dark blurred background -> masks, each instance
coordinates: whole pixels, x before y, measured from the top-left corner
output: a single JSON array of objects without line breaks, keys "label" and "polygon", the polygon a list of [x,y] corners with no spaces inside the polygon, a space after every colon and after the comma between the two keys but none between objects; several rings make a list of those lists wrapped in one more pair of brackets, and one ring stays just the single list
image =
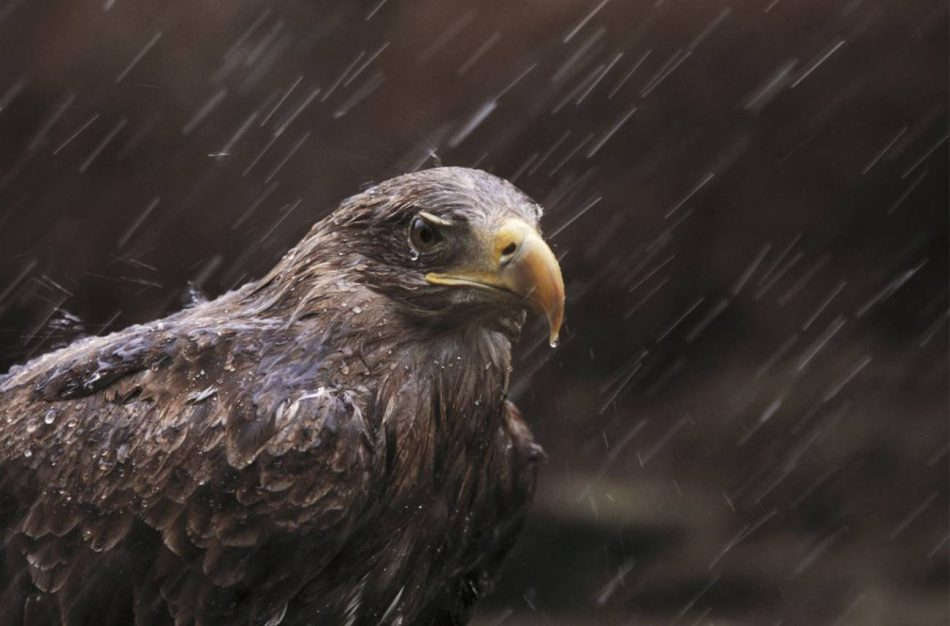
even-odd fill
[{"label": "dark blurred background", "polygon": [[103,333],[173,312],[199,292],[214,296],[262,274],[321,217],[362,185],[433,164],[476,166],[511,179],[546,206],[545,229],[562,261],[569,292],[567,331],[560,349],[548,349],[540,326],[531,327],[520,349],[513,393],[549,454],[530,522],[497,590],[480,608],[477,624],[947,624],[948,618],[948,12],[945,0],[621,0],[274,2],[82,0],[4,0],[0,10],[0,370],[87,333]]}]

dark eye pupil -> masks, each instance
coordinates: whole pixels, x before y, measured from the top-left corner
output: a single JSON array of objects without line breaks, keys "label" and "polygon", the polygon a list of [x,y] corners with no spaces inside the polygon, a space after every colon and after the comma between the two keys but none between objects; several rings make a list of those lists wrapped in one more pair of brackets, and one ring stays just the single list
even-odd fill
[{"label": "dark eye pupil", "polygon": [[424,220],[417,217],[412,221],[410,232],[410,237],[412,245],[420,251],[426,251],[437,244],[441,241],[441,235],[436,228]]}]

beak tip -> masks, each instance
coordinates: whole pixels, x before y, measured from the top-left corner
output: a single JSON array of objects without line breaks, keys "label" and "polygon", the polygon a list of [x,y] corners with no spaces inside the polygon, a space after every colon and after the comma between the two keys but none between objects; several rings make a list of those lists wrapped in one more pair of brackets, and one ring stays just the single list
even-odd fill
[{"label": "beak tip", "polygon": [[556,318],[548,317],[549,335],[549,346],[552,348],[557,348],[559,344],[559,336],[563,317],[559,314]]}]

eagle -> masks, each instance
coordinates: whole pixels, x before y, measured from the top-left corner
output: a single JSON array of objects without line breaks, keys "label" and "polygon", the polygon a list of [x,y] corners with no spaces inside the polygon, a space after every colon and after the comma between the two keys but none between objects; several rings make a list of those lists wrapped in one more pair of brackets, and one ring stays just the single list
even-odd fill
[{"label": "eagle", "polygon": [[545,316],[554,345],[564,318],[564,284],[557,259],[538,231],[542,208],[510,183],[483,171],[441,166],[392,178],[350,197],[320,221],[263,278],[154,322],[81,340],[0,375],[0,625],[16,625],[450,625],[467,623],[475,602],[488,592],[519,531],[534,491],[536,461],[543,453],[516,407],[508,399],[512,349],[530,310]]}]

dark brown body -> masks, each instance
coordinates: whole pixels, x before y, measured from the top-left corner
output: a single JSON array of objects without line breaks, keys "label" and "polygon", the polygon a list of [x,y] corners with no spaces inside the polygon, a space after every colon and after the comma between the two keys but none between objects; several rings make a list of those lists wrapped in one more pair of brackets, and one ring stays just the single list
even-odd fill
[{"label": "dark brown body", "polygon": [[517,532],[534,485],[534,461],[540,451],[514,407],[506,401],[512,331],[479,324],[442,330],[424,326],[394,310],[386,297],[357,279],[358,261],[339,260],[332,246],[319,245],[333,224],[324,222],[265,279],[161,321],[73,344],[0,377],[0,528],[3,534],[0,580],[0,624],[464,624],[474,601],[487,590]]}]

